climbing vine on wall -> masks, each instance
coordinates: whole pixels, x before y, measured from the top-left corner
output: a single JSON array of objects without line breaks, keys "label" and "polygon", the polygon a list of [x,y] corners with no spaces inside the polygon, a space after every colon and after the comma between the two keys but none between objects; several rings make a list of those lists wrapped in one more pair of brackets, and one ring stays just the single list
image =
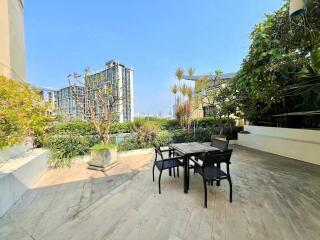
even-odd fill
[{"label": "climbing vine on wall", "polygon": [[[320,110],[320,1],[316,0],[308,0],[305,14],[294,18],[289,18],[289,3],[287,2],[277,11],[273,14],[267,15],[264,21],[256,25],[251,35],[252,42],[247,56],[244,60],[240,70],[234,79],[232,84],[237,93],[237,104],[241,113],[243,114],[245,118],[256,124],[263,123],[268,125],[279,124],[286,126],[292,126],[293,122],[301,127],[320,127],[319,115],[315,115],[311,117],[298,118],[287,117],[286,114],[296,112],[312,112]],[[280,115],[286,117],[274,117]]]}]

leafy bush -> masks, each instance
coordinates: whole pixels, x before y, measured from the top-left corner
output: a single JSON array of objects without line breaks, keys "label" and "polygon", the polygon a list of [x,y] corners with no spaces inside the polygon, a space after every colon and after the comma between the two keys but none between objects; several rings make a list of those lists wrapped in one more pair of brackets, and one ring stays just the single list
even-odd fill
[{"label": "leafy bush", "polygon": [[160,129],[152,124],[149,123],[144,125],[139,129],[137,129],[137,132],[127,139],[121,143],[118,147],[119,151],[125,151],[137,149],[148,148],[153,147],[153,143],[155,143],[158,136],[159,130]]},{"label": "leafy bush", "polygon": [[[203,117],[205,118],[192,119],[192,125],[195,125],[201,128],[209,128],[218,127],[219,125],[218,120],[216,118],[212,117]],[[230,126],[234,126],[235,125],[235,121],[232,119],[222,118],[222,125],[227,125],[227,122]]]},{"label": "leafy bush", "polygon": [[194,131],[187,132],[187,131],[180,129],[173,131],[173,135],[172,140],[174,143],[193,142],[193,141],[200,142],[209,142],[211,138],[211,135],[216,133],[215,132],[219,129],[217,128],[199,128]]},{"label": "leafy bush", "polygon": [[133,123],[131,122],[126,122],[122,123],[116,123],[112,124],[110,128],[110,132],[114,134],[115,133],[128,133],[132,131],[133,127]]},{"label": "leafy bush", "polygon": [[243,127],[241,126],[231,126],[233,127],[228,127],[224,128],[223,132],[223,136],[224,135],[226,136],[228,140],[234,140],[238,139],[238,138],[237,134],[242,131],[243,131]]},{"label": "leafy bush", "polygon": [[79,135],[83,136],[90,135],[97,135],[97,134],[93,125],[92,124],[92,123],[85,121],[73,121],[75,122],[65,123],[60,123],[55,126],[54,130],[53,130],[55,134],[70,135]]},{"label": "leafy bush", "polygon": [[80,121],[75,121],[68,123],[60,123],[55,126],[51,132],[51,133],[46,136],[44,146],[48,148],[53,152],[52,157],[49,162],[50,166],[55,168],[59,167],[70,166],[72,162],[72,158],[79,155],[83,155],[89,152],[90,148],[101,141],[96,133],[94,126],[90,122]]},{"label": "leafy bush", "polygon": [[118,146],[118,150],[121,151],[128,151],[138,149],[144,148],[140,146],[135,140],[134,136],[132,136],[127,139],[121,142]]},{"label": "leafy bush", "polygon": [[39,93],[31,88],[31,86],[25,82],[17,81],[0,76],[0,147],[9,146],[22,141],[28,136],[35,138],[40,141],[41,138],[46,128],[50,125],[51,119],[46,115],[47,105],[43,103],[43,101]]},{"label": "leafy bush", "polygon": [[[127,139],[121,142],[118,146],[118,151],[126,151],[145,148],[149,148],[153,147],[153,142],[161,146],[166,146],[172,143],[195,142],[211,142],[211,135],[217,135],[221,132],[219,127],[215,127],[213,128],[198,128],[194,131],[188,131],[181,129],[177,129],[169,131],[161,131],[151,137],[145,137],[144,135],[147,133],[143,133],[143,137],[138,134],[133,134]],[[237,139],[237,133],[243,130],[243,127],[231,126],[232,127],[227,127],[223,129],[223,134],[230,140]]]},{"label": "leafy bush", "polygon": [[168,131],[163,131],[159,132],[155,140],[155,142],[157,145],[162,147],[163,146],[168,146],[168,144],[172,143],[173,135]]},{"label": "leafy bush", "polygon": [[90,150],[88,138],[80,135],[54,135],[47,138],[46,137],[45,146],[52,150],[52,156],[49,161],[49,165],[54,168],[58,167],[71,166],[72,158],[79,155],[84,155]]}]

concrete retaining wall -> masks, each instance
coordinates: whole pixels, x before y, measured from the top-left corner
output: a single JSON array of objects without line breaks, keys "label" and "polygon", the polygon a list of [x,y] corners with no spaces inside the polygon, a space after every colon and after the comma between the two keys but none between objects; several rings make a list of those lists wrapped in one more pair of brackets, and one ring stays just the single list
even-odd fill
[{"label": "concrete retaining wall", "polygon": [[271,153],[307,162],[320,165],[320,131],[312,130],[299,129],[279,128],[270,127],[250,126],[246,125],[243,130],[250,132],[250,134],[238,134],[238,140],[237,144],[248,147]]},{"label": "concrete retaining wall", "polygon": [[50,155],[49,150],[39,149],[35,149],[27,153],[22,157],[8,161],[0,168],[0,217],[34,184],[47,169],[47,162]]},{"label": "concrete retaining wall", "polygon": [[14,146],[1,148],[0,151],[0,167],[6,162],[14,158],[18,158],[22,156],[27,153],[27,152],[33,148],[33,144],[31,139],[27,139],[24,143],[16,144]]}]

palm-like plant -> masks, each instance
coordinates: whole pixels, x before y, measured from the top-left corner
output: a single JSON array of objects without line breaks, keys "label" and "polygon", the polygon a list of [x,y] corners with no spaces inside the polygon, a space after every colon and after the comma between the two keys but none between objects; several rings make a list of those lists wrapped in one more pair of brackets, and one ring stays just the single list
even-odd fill
[{"label": "palm-like plant", "polygon": [[190,78],[191,77],[193,76],[195,72],[195,68],[194,67],[190,67],[188,70],[188,74]]},{"label": "palm-like plant", "polygon": [[180,67],[176,69],[176,71],[175,75],[179,82],[184,78],[184,72],[183,68]]},{"label": "palm-like plant", "polygon": [[173,86],[172,85],[170,90],[172,94],[173,93],[175,97],[175,105],[177,105],[177,96],[176,96],[178,92],[179,89],[177,85],[175,83]]},{"label": "palm-like plant", "polygon": [[172,89],[170,89],[173,94],[176,95],[178,91],[178,87],[175,83],[171,88]]},{"label": "palm-like plant", "polygon": [[188,90],[188,86],[186,84],[182,84],[179,88],[179,90],[183,97],[187,96]]}]

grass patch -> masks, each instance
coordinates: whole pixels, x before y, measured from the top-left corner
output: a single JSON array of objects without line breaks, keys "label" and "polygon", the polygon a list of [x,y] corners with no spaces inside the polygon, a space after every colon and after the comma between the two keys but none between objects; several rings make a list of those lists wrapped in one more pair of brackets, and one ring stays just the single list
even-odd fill
[{"label": "grass patch", "polygon": [[91,150],[98,151],[111,150],[117,147],[117,145],[115,144],[105,144],[107,145],[101,144],[98,144],[94,145],[91,149]]}]

